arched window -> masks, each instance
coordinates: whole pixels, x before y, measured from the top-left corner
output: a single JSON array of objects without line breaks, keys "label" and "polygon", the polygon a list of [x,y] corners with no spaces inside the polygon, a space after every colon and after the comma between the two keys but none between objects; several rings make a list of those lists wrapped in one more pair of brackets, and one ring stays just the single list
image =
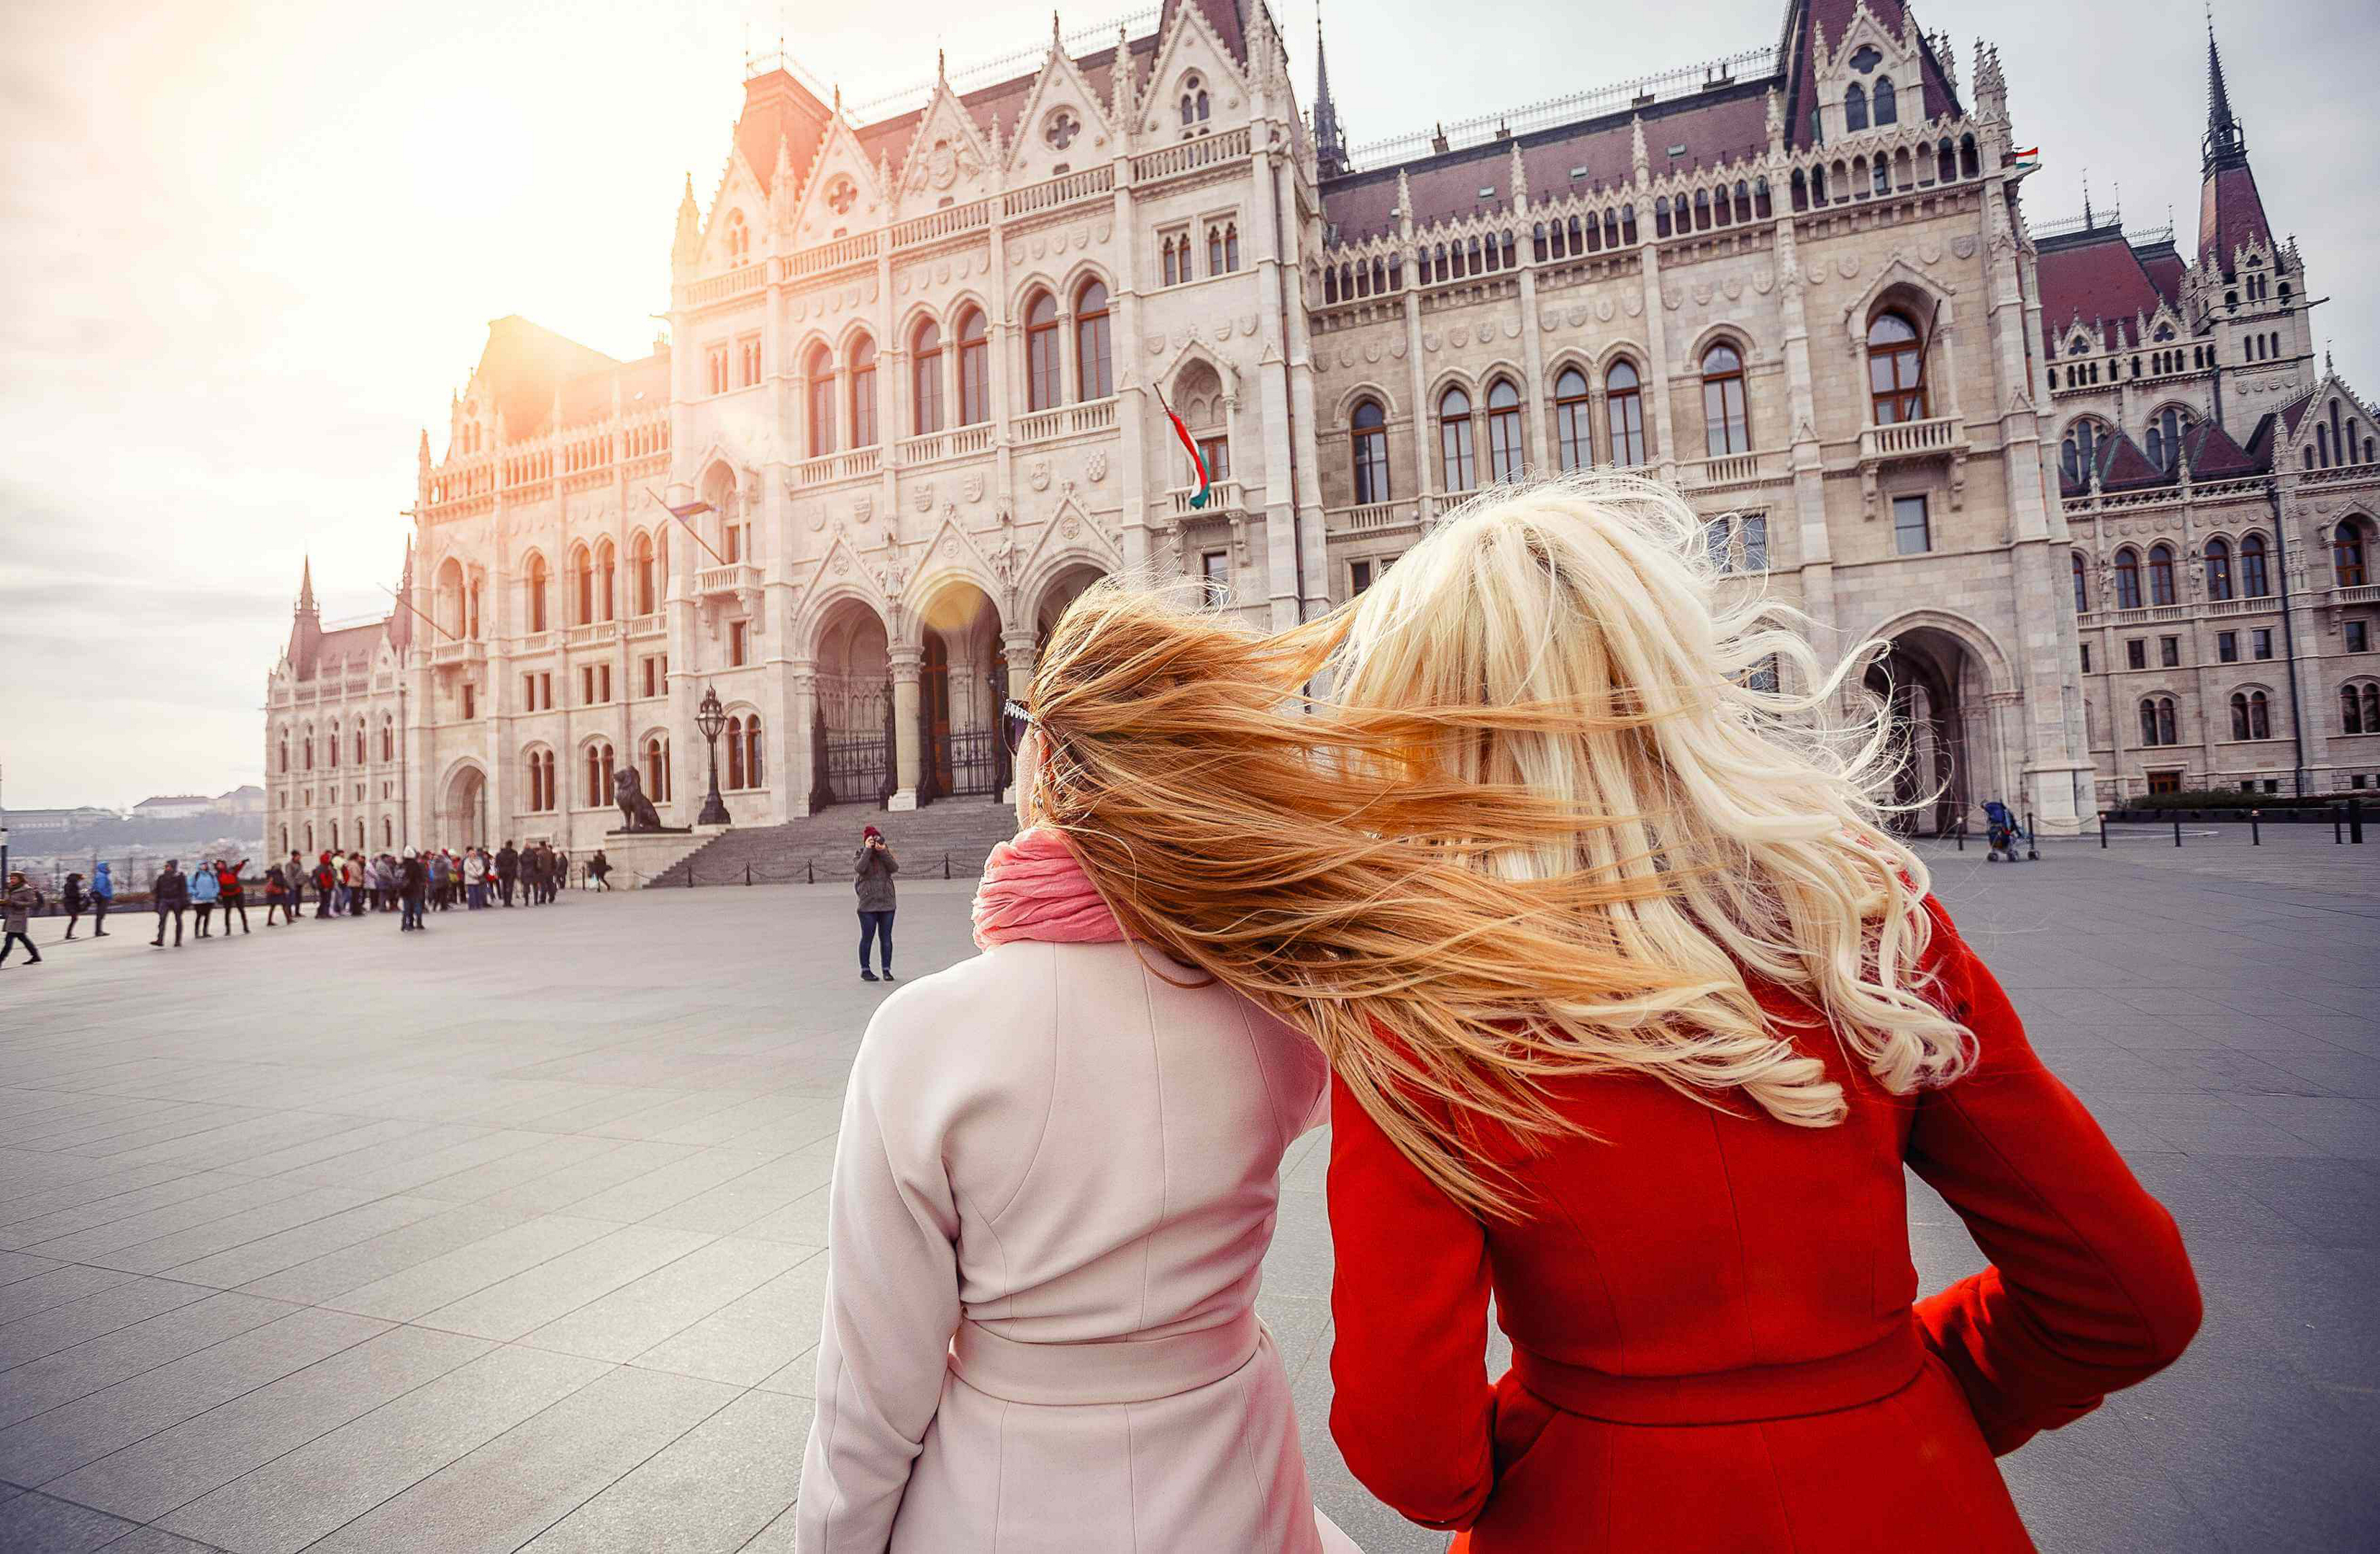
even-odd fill
[{"label": "arched window", "polygon": [[382,821],[382,848],[393,847],[395,843],[393,818],[384,815]]},{"label": "arched window", "polygon": [[746,717],[743,735],[745,747],[745,771],[747,786],[754,788],[764,786],[762,727],[759,716],[756,713]]},{"label": "arched window", "polygon": [[588,624],[594,620],[594,577],[591,552],[582,545],[574,550],[571,559],[573,624]]},{"label": "arched window", "polygon": [[1475,483],[1472,406],[1466,393],[1459,387],[1449,387],[1439,403],[1443,489],[1449,492],[1469,491]]},{"label": "arched window", "polygon": [[1742,358],[1733,345],[1723,342],[1709,346],[1702,358],[1703,397],[1707,455],[1713,457],[1751,450]]},{"label": "arched window", "polygon": [[583,807],[599,807],[611,803],[611,777],[613,762],[613,749],[608,742],[598,740],[586,746],[583,765]]},{"label": "arched window", "polygon": [[354,728],[353,735],[354,764],[363,766],[369,763],[369,750],[366,725],[359,717]]},{"label": "arched window", "polygon": [[541,554],[532,553],[528,560],[526,583],[526,614],[528,632],[542,633],[548,629],[548,573],[546,564]]},{"label": "arched window", "polygon": [[2231,737],[2236,741],[2270,739],[2269,702],[2266,693],[2261,690],[2233,692],[2229,699],[2231,721]]},{"label": "arched window", "polygon": [[2145,746],[2168,746],[2177,743],[2174,703],[2170,697],[2143,698],[2139,705],[2141,743]]},{"label": "arched window", "polygon": [[851,446],[857,449],[875,445],[878,441],[876,349],[870,337],[862,334],[855,343],[850,353],[850,409]]},{"label": "arched window", "polygon": [[334,723],[322,730],[322,744],[326,768],[335,770],[339,764],[340,739],[338,727]]},{"label": "arched window", "polygon": [[1208,230],[1208,271],[1210,275],[1225,273],[1223,235],[1222,226],[1219,224],[1210,225]]},{"label": "arched window", "polygon": [[729,212],[726,225],[726,249],[729,263],[739,267],[749,261],[750,248],[750,234],[744,212],[738,208]]},{"label": "arched window", "polygon": [[614,619],[615,602],[614,584],[616,566],[614,547],[609,538],[600,540],[594,552],[594,569],[596,618],[607,622]]},{"label": "arched window", "polygon": [[1102,282],[1094,279],[1086,284],[1075,297],[1075,326],[1079,400],[1086,402],[1107,397],[1113,394],[1111,354],[1111,322],[1108,289]]},{"label": "arched window", "polygon": [[2242,596],[2249,598],[2268,597],[2271,591],[2267,561],[2267,541],[2260,533],[2251,533],[2240,541],[2240,553]]},{"label": "arched window", "polygon": [[282,773],[290,771],[290,741],[288,731],[285,729],[279,732],[278,742],[278,757],[277,771]]},{"label": "arched window", "polygon": [[2355,518],[2349,518],[2338,525],[2334,534],[2333,553],[2337,587],[2345,588],[2364,586],[2368,579],[2366,539],[2361,524]]},{"label": "arched window", "polygon": [[2141,576],[2138,553],[2130,548],[2119,552],[2115,564],[2115,577],[2118,610],[2131,610],[2142,607]]},{"label": "arched window", "polygon": [[557,807],[557,792],[555,783],[555,759],[552,749],[533,748],[527,755],[525,762],[528,783],[528,809],[533,812],[552,811]]},{"label": "arched window", "polygon": [[1028,301],[1025,314],[1028,387],[1028,409],[1038,411],[1054,407],[1062,401],[1062,383],[1058,345],[1057,312],[1054,299],[1048,292],[1037,292]]},{"label": "arched window", "polygon": [[941,333],[938,324],[931,318],[921,322],[912,336],[912,400],[915,434],[924,435],[940,431],[943,425],[942,359]]},{"label": "arched window", "polygon": [[978,424],[990,420],[988,346],[985,317],[980,311],[970,308],[960,321],[957,334],[959,379],[959,422],[963,425]]},{"label": "arched window", "polygon": [[1184,77],[1179,103],[1182,127],[1186,131],[1194,130],[1206,124],[1209,116],[1210,103],[1201,77],[1195,73]]},{"label": "arched window", "polygon": [[1624,358],[1615,361],[1608,370],[1606,382],[1608,431],[1611,462],[1621,468],[1638,467],[1646,462],[1639,373],[1632,362]]},{"label": "arched window", "polygon": [[1872,121],[1877,127],[1897,123],[1897,94],[1893,82],[1888,78],[1879,78],[1874,87]]},{"label": "arched window", "polygon": [[2149,603],[2159,606],[2173,604],[2176,601],[2174,553],[2169,545],[2160,542],[2151,547],[2148,559]]},{"label": "arched window", "polygon": [[1874,424],[1881,426],[1924,419],[1930,413],[1923,371],[1925,353],[1916,327],[1898,310],[1877,313],[1867,333],[1867,349]]},{"label": "arched window", "polygon": [[1961,135],[1959,148],[1961,176],[1968,179],[1979,176],[1979,160],[1976,142],[1973,133]]},{"label": "arched window", "polygon": [[316,845],[314,825],[310,821],[305,824],[304,833],[306,849],[310,852],[315,851]]},{"label": "arched window", "polygon": [[2089,474],[2095,466],[2100,434],[2096,423],[2082,418],[2070,426],[2061,441],[2060,471],[2065,482],[2079,487],[2087,486]]},{"label": "arched window", "polygon": [[2207,541],[2204,549],[2204,571],[2207,594],[2210,601],[2228,601],[2234,597],[2234,585],[2231,546],[2228,540],[2218,537]]},{"label": "arched window", "polygon": [[1845,126],[1848,131],[1856,131],[1869,127],[1868,102],[1865,91],[1861,83],[1854,81],[1846,90],[1844,101]]},{"label": "arched window", "polygon": [[2380,721],[2364,717],[2366,698],[2372,702],[2371,710],[2380,714],[2380,685],[2366,684],[2361,686],[2350,684],[2341,686],[2339,693],[2341,732],[2347,735],[2380,732]]},{"label": "arched window", "polygon": [[1351,418],[1351,452],[1354,502],[1360,505],[1388,502],[1391,499],[1383,407],[1376,401],[1368,398],[1356,403]]},{"label": "arched window", "polygon": [[1880,152],[1873,163],[1871,190],[1875,195],[1885,195],[1890,193],[1890,178],[1888,160]]},{"label": "arched window", "polygon": [[658,572],[654,541],[650,532],[641,531],[636,536],[632,552],[631,577],[632,614],[638,616],[651,615],[659,608]]},{"label": "arched window", "polygon": [[730,718],[725,732],[728,769],[726,785],[732,789],[756,788],[763,785],[762,764],[761,722],[758,714],[739,715]]},{"label": "arched window", "polygon": [[2175,468],[2181,448],[2181,438],[2191,423],[2188,415],[2179,407],[2168,407],[2153,417],[2147,428],[2146,451],[2150,461],[2161,470],[2170,472]]},{"label": "arched window", "polygon": [[2074,609],[2078,614],[2089,613],[2089,601],[2086,562],[2081,552],[2070,552],[2070,555]]},{"label": "arched window", "polygon": [[302,763],[304,771],[311,771],[314,767],[315,744],[313,729],[310,726],[304,730],[301,740],[302,751]]},{"label": "arched window", "polygon": [[836,390],[834,366],[831,353],[822,344],[813,348],[805,369],[808,380],[808,427],[809,456],[816,457],[835,452],[835,418]]},{"label": "arched window", "polygon": [[393,716],[384,713],[382,724],[380,746],[380,759],[383,763],[395,759],[395,727]]},{"label": "arched window", "polygon": [[664,735],[648,735],[643,746],[644,784],[647,795],[657,805],[668,802],[672,795],[671,769],[669,738]]},{"label": "arched window", "polygon": [[1488,396],[1488,432],[1490,448],[1490,480],[1495,482],[1517,481],[1523,476],[1525,458],[1519,395],[1510,380],[1499,379],[1490,385]]},{"label": "arched window", "polygon": [[1587,467],[1594,463],[1589,416],[1589,390],[1586,377],[1576,367],[1565,368],[1559,375],[1555,385],[1559,467],[1565,472]]}]

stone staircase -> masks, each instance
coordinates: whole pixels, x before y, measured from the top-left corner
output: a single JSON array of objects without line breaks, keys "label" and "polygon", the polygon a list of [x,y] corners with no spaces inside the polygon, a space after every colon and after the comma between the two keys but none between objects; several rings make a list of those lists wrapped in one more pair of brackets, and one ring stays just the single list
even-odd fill
[{"label": "stone staircase", "polygon": [[867,804],[838,806],[783,825],[734,828],[646,880],[615,879],[615,884],[652,888],[848,880],[863,827],[874,823],[900,860],[903,880],[942,878],[946,863],[951,878],[975,878],[992,846],[1014,834],[1014,808],[987,797],[940,800],[912,812],[891,813]]}]

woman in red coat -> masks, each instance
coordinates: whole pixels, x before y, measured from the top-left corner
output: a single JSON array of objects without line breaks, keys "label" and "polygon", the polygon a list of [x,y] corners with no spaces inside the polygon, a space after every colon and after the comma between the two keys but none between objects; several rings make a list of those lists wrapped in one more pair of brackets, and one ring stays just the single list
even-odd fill
[{"label": "woman in red coat", "polygon": [[[1695,515],[1664,487],[1609,476],[1500,494],[1442,524],[1352,608],[1267,639],[1104,589],[1071,606],[1035,686],[1056,791],[1098,791],[1101,819],[1068,840],[1129,935],[1220,978],[1310,1033],[1333,1068],[1334,1433],[1354,1475],[1411,1519],[1464,1532],[1468,1552],[2004,1554],[2032,1547],[1993,1460],[2172,1362],[2196,1330],[2199,1297],[2179,1234],[2073,1097],[2036,1060],[2005,996],[1927,893],[1925,865],[1881,824],[1899,755],[1871,729],[1826,730],[1859,661],[1828,667],[1759,595],[1715,575]],[[1904,1168],[1928,1179],[1962,1217],[1993,1267],[1921,1304],[1908,1245]],[[1490,1302],[1514,1349],[1512,1371],[1491,1385],[1483,1366]]]},{"label": "woman in red coat", "polygon": [[[1384,1500],[1475,1554],[1517,1550],[2024,1550],[2033,1547],[1993,1461],[2173,1361],[2197,1329],[2199,1296],[2179,1234],[2077,1099],[2036,1058],[2005,994],[1923,888],[1924,866],[1876,827],[1860,783],[1875,774],[1778,724],[1817,712],[1832,685],[1793,639],[1762,636],[1758,605],[1721,606],[1683,506],[1655,488],[1604,486],[1524,493],[1440,528],[1364,600],[1341,664],[1343,703],[1403,710],[1574,698],[1620,712],[1621,727],[1479,730],[1453,761],[1466,778],[1522,783],[1621,819],[1583,851],[1605,876],[1653,880],[1697,864],[1721,879],[1601,908],[1644,953],[1733,975],[1783,1049],[1824,1074],[1751,1069],[1736,1086],[1700,1084],[1619,1054],[1544,1079],[1548,1117],[1517,1127],[1430,1096],[1404,1114],[1337,1085],[1329,1196],[1336,1257],[1333,1432],[1354,1474]],[[1904,1164],[1958,1211],[1992,1267],[1921,1303],[1908,1247]],[[1499,1203],[1460,1203],[1391,1134],[1415,1111],[1500,1190]],[[1744,671],[1773,651],[1796,661],[1813,698],[1763,697]],[[1481,1367],[1490,1295],[1514,1362],[1492,1386]],[[1769,1087],[1840,1096],[1823,1119]],[[1525,854],[1500,866],[1518,877],[1549,872]],[[1645,1028],[1648,1044],[1675,1039],[1675,1024]]]}]

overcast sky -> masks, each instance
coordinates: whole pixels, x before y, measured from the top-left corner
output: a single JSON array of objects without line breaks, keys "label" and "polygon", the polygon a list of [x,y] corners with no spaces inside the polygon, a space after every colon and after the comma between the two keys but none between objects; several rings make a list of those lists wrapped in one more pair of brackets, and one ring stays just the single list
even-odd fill
[{"label": "overcast sky", "polygon": [[[837,3],[412,0],[401,6],[295,0],[0,0],[0,799],[14,807],[131,803],[153,792],[216,792],[261,777],[263,681],[285,638],[301,558],[310,552],[327,621],[383,613],[401,555],[419,427],[442,452],[448,397],[475,363],[487,320],[515,311],[615,355],[641,354],[661,326],[674,210],[687,169],[707,199],[726,154],[746,46],[765,48],[783,24],[790,53],[856,104],[930,78],[938,42],[953,68],[1045,43],[1048,10],[974,0],[911,0],[904,14]],[[1465,13],[1428,0],[1344,2],[1330,9],[1333,88],[1355,144],[1775,42],[1783,0],[1603,8],[1537,0]],[[1988,9],[2008,72],[2016,132],[2046,164],[2026,188],[2035,223],[2080,210],[2084,169],[2101,210],[2120,193],[2129,225],[2194,225],[2205,48],[2196,10],[2151,0],[2005,0]],[[2380,287],[2354,280],[2380,239],[2380,200],[2354,167],[2376,127],[2368,79],[2380,13],[2301,0],[2218,10],[2229,84],[2275,228],[2298,235],[2342,370],[2380,390]],[[1919,5],[1920,25],[1952,28],[1962,82],[1972,83],[1973,8]],[[1310,89],[1315,0],[1282,0],[1303,96]],[[1069,33],[1113,12],[1067,12]]]}]

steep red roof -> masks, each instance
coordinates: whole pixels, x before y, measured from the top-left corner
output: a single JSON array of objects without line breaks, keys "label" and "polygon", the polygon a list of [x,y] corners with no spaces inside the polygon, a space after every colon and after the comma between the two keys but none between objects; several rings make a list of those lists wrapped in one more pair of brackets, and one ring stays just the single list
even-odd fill
[{"label": "steep red roof", "polygon": [[[1792,0],[1786,17],[1779,56],[1785,60],[1785,122],[1789,144],[1798,150],[1814,144],[1813,110],[1816,107],[1815,33],[1822,28],[1828,51],[1837,51],[1861,6],[1896,36],[1903,30],[1905,12],[1900,0]],[[1923,116],[1927,119],[1959,111],[1957,100],[1928,42],[1921,36]]]},{"label": "steep red roof", "polygon": [[2187,267],[2172,242],[2168,239],[2137,248],[2135,251],[2145,273],[2161,297],[2179,312],[2181,309],[2180,284]]},{"label": "steep red roof", "polygon": [[2104,444],[2104,456],[2099,460],[2101,488],[2107,491],[2131,490],[2165,483],[2176,478],[2154,464],[2127,433],[2118,431]]},{"label": "steep red roof", "polygon": [[[1013,141],[1018,122],[1040,73],[1038,67],[1033,71],[959,94],[958,100],[979,132],[989,135],[996,122],[1002,135]],[[909,144],[926,110],[922,107],[858,127],[854,133],[871,164],[889,162],[897,173],[907,157]],[[1102,111],[1112,100],[1116,49],[1111,47],[1073,60],[1099,101]],[[1135,97],[1145,91],[1158,46],[1158,35],[1153,34],[1127,42],[1131,84]]]},{"label": "steep red roof", "polygon": [[2182,443],[2195,480],[2209,480],[2231,479],[2265,473],[2271,469],[2269,430],[2273,418],[2264,417],[2250,443],[2265,444],[2261,455],[2240,445],[2213,421],[2197,422],[2183,435]]},{"label": "steep red roof", "polygon": [[488,390],[504,419],[504,438],[517,442],[550,431],[555,388],[563,382],[620,367],[616,359],[513,314],[492,322],[476,376]]},{"label": "steep red roof", "polygon": [[[1235,59],[1245,64],[1247,58],[1246,29],[1239,0],[1190,0],[1203,14],[1225,46]],[[1160,39],[1167,34],[1175,14],[1185,0],[1163,0],[1157,33]]]},{"label": "steep red roof", "polygon": [[[1394,230],[1398,173],[1409,178],[1417,226],[1478,212],[1494,212],[1511,209],[1510,160],[1514,140],[1507,138],[1330,179],[1322,191],[1325,212],[1342,242],[1359,241]],[[1766,149],[1766,91],[1775,78],[1762,78],[1648,106],[1643,110],[1648,156],[1655,173],[1711,168],[1759,156]],[[1531,199],[1545,200],[1625,185],[1633,172],[1633,113],[1626,110],[1517,138]]]},{"label": "steep red roof", "polygon": [[2252,171],[2242,159],[2237,164],[2221,166],[2207,175],[2202,184],[2199,252],[2201,264],[2211,262],[2227,274],[2231,273],[2235,251],[2253,240],[2270,253],[2274,245]]},{"label": "steep red roof", "polygon": [[2118,225],[2112,225],[2042,240],[2038,246],[2038,273],[2045,339],[2054,355],[2077,318],[2091,328],[2095,337],[2105,349],[2137,344],[2136,317],[2156,311],[2162,292]]},{"label": "steep red roof", "polygon": [[735,131],[736,146],[758,177],[764,194],[771,194],[782,136],[789,148],[792,166],[797,178],[810,167],[830,119],[830,109],[783,68],[778,68],[753,77],[745,81],[746,102]]}]

